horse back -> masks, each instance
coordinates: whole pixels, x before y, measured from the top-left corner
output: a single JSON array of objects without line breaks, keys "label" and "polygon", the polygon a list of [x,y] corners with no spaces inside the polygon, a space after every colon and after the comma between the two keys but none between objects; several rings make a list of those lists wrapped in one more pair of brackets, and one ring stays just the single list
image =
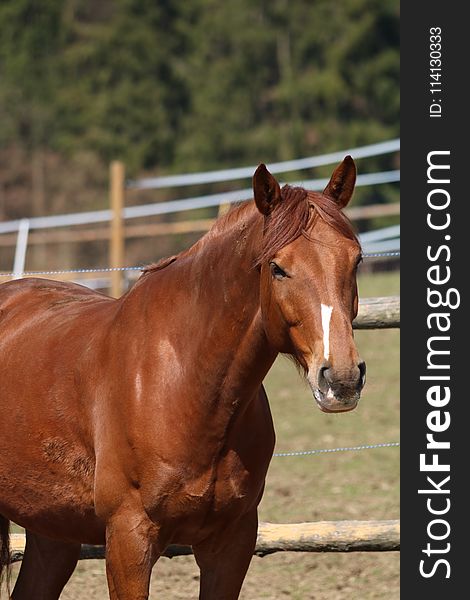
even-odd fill
[{"label": "horse back", "polygon": [[21,386],[21,381],[30,381],[35,389],[34,380],[54,378],[56,382],[60,382],[60,377],[69,380],[67,373],[78,368],[79,364],[88,356],[92,364],[96,358],[91,356],[100,346],[100,341],[106,334],[106,328],[112,321],[115,312],[116,300],[75,284],[38,279],[27,279],[19,281],[9,282],[0,286],[0,371],[5,388],[5,381],[16,380],[16,387]]},{"label": "horse back", "polygon": [[75,301],[80,302],[86,299],[97,302],[110,301],[114,300],[102,294],[78,284],[38,278],[26,278],[24,279],[11,281],[0,284],[0,308],[4,311],[9,308],[13,308],[20,303],[26,303],[46,306],[50,303],[56,303],[61,300],[71,302]]},{"label": "horse back", "polygon": [[8,282],[0,285],[0,332],[2,339],[0,343],[0,350],[5,347],[7,336],[15,334],[16,338],[29,331],[34,331],[41,324],[43,328],[41,335],[44,339],[51,335],[60,333],[60,324],[65,332],[74,321],[82,321],[92,319],[94,314],[102,319],[106,313],[110,313],[115,300],[97,292],[76,284],[42,279],[29,278],[22,280]]}]

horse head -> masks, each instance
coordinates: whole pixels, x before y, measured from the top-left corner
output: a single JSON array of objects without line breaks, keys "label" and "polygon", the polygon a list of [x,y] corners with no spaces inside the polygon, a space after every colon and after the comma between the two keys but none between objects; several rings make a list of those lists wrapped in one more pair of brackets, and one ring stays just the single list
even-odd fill
[{"label": "horse head", "polygon": [[254,174],[253,183],[256,206],[265,218],[262,246],[257,262],[261,272],[260,303],[264,329],[269,342],[277,351],[291,355],[304,371],[318,405],[323,412],[336,412],[352,410],[356,407],[365,381],[365,364],[360,358],[354,341],[352,323],[357,314],[358,300],[356,274],[361,258],[360,244],[342,210],[349,202],[355,185],[356,171],[354,161],[348,156],[336,169],[322,194],[288,186],[282,188],[264,165],[260,165]]}]

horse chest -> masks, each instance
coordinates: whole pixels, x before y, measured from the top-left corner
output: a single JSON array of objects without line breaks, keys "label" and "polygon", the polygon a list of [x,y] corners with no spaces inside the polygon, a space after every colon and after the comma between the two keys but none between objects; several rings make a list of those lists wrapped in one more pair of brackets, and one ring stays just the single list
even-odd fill
[{"label": "horse chest", "polygon": [[191,473],[179,474],[173,478],[169,478],[164,486],[160,486],[159,492],[152,502],[153,506],[152,513],[155,520],[161,522],[178,523],[178,527],[186,523],[190,529],[199,529],[213,521],[243,513],[247,505],[251,505],[256,497],[256,485],[249,473],[237,459],[224,457],[221,461],[197,474]]}]

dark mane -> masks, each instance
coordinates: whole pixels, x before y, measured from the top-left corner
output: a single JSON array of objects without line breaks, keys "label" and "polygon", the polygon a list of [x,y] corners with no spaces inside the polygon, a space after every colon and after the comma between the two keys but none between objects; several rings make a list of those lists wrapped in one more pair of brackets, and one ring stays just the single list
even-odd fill
[{"label": "dark mane", "polygon": [[142,274],[144,275],[153,272],[161,270],[171,264],[177,259],[179,255],[171,255],[173,256],[163,258],[154,263],[153,263],[142,268]]},{"label": "dark mane", "polygon": [[174,262],[181,257],[189,255],[197,251],[216,236],[222,233],[239,222],[242,214],[254,208],[253,202],[245,201],[240,203],[232,204],[227,212],[217,219],[203,237],[196,241],[194,245],[181,251],[181,252],[175,255],[161,259],[156,262],[143,267],[142,271],[143,275],[162,270]]},{"label": "dark mane", "polygon": [[281,200],[266,219],[262,249],[256,260],[257,266],[269,260],[282,248],[289,244],[302,235],[310,237],[307,231],[314,223],[315,219],[320,218],[346,238],[358,241],[350,221],[340,209],[334,200],[320,193],[308,191],[301,187],[293,187],[285,184],[281,191]]}]

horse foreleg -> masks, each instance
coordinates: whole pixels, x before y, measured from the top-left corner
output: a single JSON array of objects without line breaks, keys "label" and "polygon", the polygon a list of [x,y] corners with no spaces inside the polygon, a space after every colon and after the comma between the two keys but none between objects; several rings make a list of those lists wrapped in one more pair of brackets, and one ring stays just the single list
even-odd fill
[{"label": "horse foreleg", "polygon": [[234,600],[238,599],[241,588],[255,549],[258,523],[257,510],[254,510],[244,516],[230,527],[223,530],[203,543],[193,548],[196,560],[200,568],[200,600]]},{"label": "horse foreleg", "polygon": [[110,596],[111,600],[144,600],[148,599],[151,571],[159,555],[156,542],[157,534],[157,528],[144,512],[134,512],[129,509],[118,512],[109,519],[106,529],[106,569]]},{"label": "horse foreleg", "polygon": [[80,554],[80,543],[70,543],[49,539],[27,531],[25,551],[21,567],[12,595],[12,600],[57,600],[75,568]]}]

